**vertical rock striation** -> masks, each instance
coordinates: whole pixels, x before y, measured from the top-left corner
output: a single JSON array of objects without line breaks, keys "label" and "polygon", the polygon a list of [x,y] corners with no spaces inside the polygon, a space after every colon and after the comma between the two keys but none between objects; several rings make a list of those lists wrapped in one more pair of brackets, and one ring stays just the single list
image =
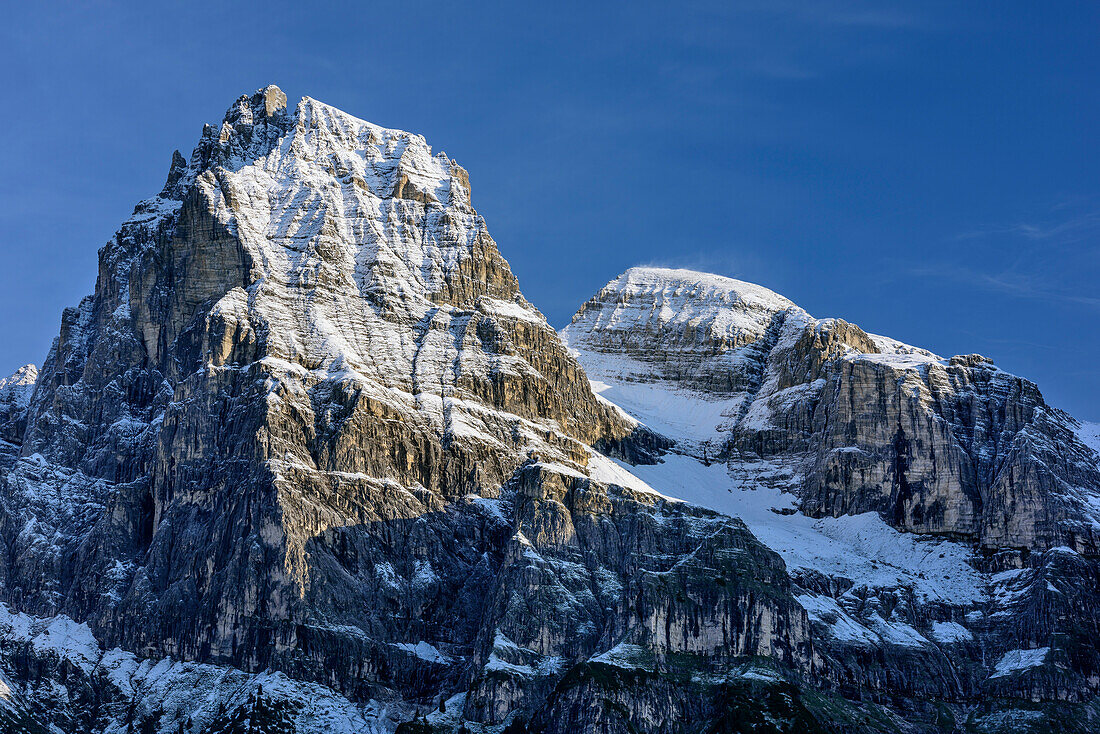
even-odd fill
[{"label": "vertical rock striation", "polygon": [[[782,664],[805,669],[811,657],[806,614],[793,599],[780,561],[730,518],[673,507],[587,476],[591,461],[610,463],[590,447],[637,459],[666,444],[592,393],[580,367],[539,312],[527,302],[471,201],[467,172],[418,136],[370,124],[306,97],[291,111],[280,89],[269,87],[236,100],[220,127],[207,126],[189,160],[176,153],[161,194],[141,204],[102,251],[95,293],[67,312],[30,398],[5,383],[3,425],[7,453],[0,506],[2,600],[34,618],[86,622],[95,646],[248,671],[279,670],[297,680],[321,682],[353,700],[405,706],[469,690],[464,709],[472,721],[503,723],[536,710],[570,669],[625,639],[658,654],[774,655]],[[497,665],[494,644],[508,637],[512,657],[538,656],[537,674]],[[124,701],[126,691],[87,672],[82,684]],[[774,585],[761,594],[738,581],[758,567]],[[695,599],[674,595],[669,573],[700,586]],[[72,718],[73,730],[108,726],[94,717]],[[24,677],[32,674],[17,653],[11,665]],[[674,570],[677,560],[695,554],[699,560]],[[18,623],[8,633],[24,649]],[[709,572],[728,578],[713,590]],[[65,670],[67,652],[49,670]]]}]

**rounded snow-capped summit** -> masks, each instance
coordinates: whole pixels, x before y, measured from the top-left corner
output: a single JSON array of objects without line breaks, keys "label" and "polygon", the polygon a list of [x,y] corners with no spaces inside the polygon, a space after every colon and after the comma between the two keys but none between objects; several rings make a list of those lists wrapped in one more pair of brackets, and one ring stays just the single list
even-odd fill
[{"label": "rounded snow-capped summit", "polygon": [[[839,515],[874,511],[900,530],[966,537],[986,548],[1050,549],[1064,544],[1080,553],[1095,553],[1100,541],[1093,497],[1100,480],[1095,457],[1074,420],[1046,404],[1036,384],[1003,371],[981,355],[959,355],[947,360],[929,351],[865,331],[839,318],[817,319],[766,288],[710,274],[660,268],[633,268],[609,283],[582,307],[562,335],[602,397],[624,408],[640,422],[678,442],[678,450],[704,458],[726,456],[731,471],[752,479],[761,461],[777,462],[787,468],[776,474],[778,485],[798,494],[808,515]],[[1054,485],[1074,490],[1050,492]]]},{"label": "rounded snow-capped summit", "polygon": [[764,287],[727,277],[684,269],[642,266],[630,268],[606,285],[580,308],[564,332],[572,346],[616,349],[634,344],[640,352],[649,352],[656,338],[666,347],[675,345],[676,351],[687,350],[699,358],[699,350],[706,352],[722,351],[760,338],[779,314],[790,312],[805,313],[792,301]]},{"label": "rounded snow-capped summit", "polygon": [[637,266],[629,268],[604,288],[627,288],[682,292],[686,290],[699,299],[713,298],[729,302],[744,301],[781,310],[796,306],[793,302],[781,295],[763,286],[729,277],[690,269],[653,266]]},{"label": "rounded snow-capped summit", "polygon": [[[718,309],[733,307],[745,310],[773,313],[798,307],[792,301],[762,286],[719,275],[686,269],[646,266],[636,266],[629,269],[610,282],[574,315],[574,322],[584,317],[586,310],[612,293],[621,299],[640,299],[656,308],[655,315],[671,318],[692,320],[715,315]],[[735,324],[721,324],[720,327],[733,327]]]}]

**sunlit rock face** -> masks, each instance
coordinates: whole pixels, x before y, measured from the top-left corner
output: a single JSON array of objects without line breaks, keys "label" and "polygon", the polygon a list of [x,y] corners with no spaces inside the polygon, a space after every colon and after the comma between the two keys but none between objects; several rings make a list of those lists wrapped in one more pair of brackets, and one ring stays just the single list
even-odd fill
[{"label": "sunlit rock face", "polygon": [[[471,202],[468,173],[417,135],[378,127],[306,97],[291,111],[282,92],[271,86],[236,101],[220,127],[207,126],[189,161],[176,153],[162,193],[142,203],[101,252],[96,292],[64,314],[61,331],[39,375],[27,369],[4,382],[3,598],[24,616],[11,617],[9,673],[27,677],[35,667],[62,670],[76,657],[133,655],[191,660],[244,673],[275,669],[295,680],[320,682],[370,712],[391,711],[381,731],[412,715],[416,706],[469,690],[460,707],[470,721],[502,724],[540,705],[568,670],[627,638],[648,650],[711,656],[716,662],[758,654],[799,670],[810,665],[809,625],[779,561],[734,520],[589,477],[594,460],[615,478],[623,471],[595,450],[641,461],[669,444],[593,394],[581,369],[540,313],[528,303]],[[136,672],[117,672],[100,681],[94,665],[78,685],[125,709]],[[26,657],[59,618],[79,631],[79,647]],[[104,721],[73,713],[83,699],[74,692],[67,705],[29,695],[25,706],[64,710],[75,731],[109,728]],[[260,693],[242,702],[221,688],[199,689],[218,706],[262,706]],[[217,726],[218,712],[178,704],[174,713]],[[156,685],[199,686],[170,668]],[[132,698],[126,725],[139,724],[133,706],[155,707],[155,697]],[[703,596],[688,598],[674,588],[691,582]],[[765,593],[755,592],[759,573],[772,580]]]}]

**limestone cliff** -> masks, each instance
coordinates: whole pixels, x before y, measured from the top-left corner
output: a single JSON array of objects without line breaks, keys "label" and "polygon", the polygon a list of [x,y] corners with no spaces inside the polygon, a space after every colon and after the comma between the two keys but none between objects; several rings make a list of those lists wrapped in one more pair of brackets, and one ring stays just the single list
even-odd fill
[{"label": "limestone cliff", "polygon": [[[77,624],[92,639],[79,654],[183,660],[251,673],[274,669],[301,682],[316,681],[365,706],[410,717],[416,704],[463,694],[468,720],[500,725],[535,710],[569,669],[627,639],[656,655],[717,649],[723,657],[763,654],[803,670],[811,660],[807,616],[794,600],[779,561],[733,520],[642,497],[588,477],[590,463],[611,461],[593,450],[642,458],[665,443],[592,393],[580,368],[540,313],[528,303],[471,202],[468,174],[416,135],[378,127],[306,97],[291,111],[280,89],[269,87],[236,100],[219,127],[207,126],[189,160],[175,153],[164,190],[141,205],[102,250],[95,293],[67,312],[32,393],[7,400],[3,429],[8,445],[0,507],[2,598],[29,621],[10,625],[12,676],[67,661],[26,664],[24,625]],[[84,672],[97,700],[126,702],[129,683],[96,681],[100,660]],[[28,694],[31,705],[71,715],[73,732],[107,726],[112,719],[80,718],[70,708]],[[671,603],[669,575],[702,583],[706,598]],[[753,592],[756,566],[775,579],[764,594]],[[185,714],[214,726],[220,712],[198,710]],[[729,580],[711,590],[711,572]],[[676,565],[696,553],[696,565]]]}]

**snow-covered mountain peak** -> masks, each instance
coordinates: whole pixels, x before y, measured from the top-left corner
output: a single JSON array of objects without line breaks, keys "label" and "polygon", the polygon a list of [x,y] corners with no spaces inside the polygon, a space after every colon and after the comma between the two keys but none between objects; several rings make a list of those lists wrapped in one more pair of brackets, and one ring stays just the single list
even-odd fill
[{"label": "snow-covered mountain peak", "polygon": [[2,463],[5,450],[11,446],[17,444],[22,432],[22,426],[38,377],[38,371],[35,365],[28,364],[16,370],[13,374],[0,379],[0,463]]},{"label": "snow-covered mountain peak", "polygon": [[0,379],[0,395],[6,394],[14,388],[23,387],[32,387],[37,379],[38,373],[37,367],[33,364],[27,364],[17,369],[10,375]]},{"label": "snow-covered mountain peak", "polygon": [[[724,398],[745,393],[745,385],[757,382],[762,361],[785,323],[812,324],[812,317],[789,300],[764,287],[726,277],[683,269],[634,267],[613,280],[582,306],[562,333],[571,349],[584,354],[582,361],[590,378],[597,382],[640,385],[664,382]],[[622,394],[611,399],[625,402],[628,410],[639,406]],[[724,421],[720,416],[709,416],[706,420]],[[676,429],[667,435],[677,437],[683,434]],[[701,415],[688,421],[695,425]],[[704,431],[709,435],[713,423]]]},{"label": "snow-covered mountain peak", "polygon": [[[467,173],[443,155],[435,155],[422,136],[376,125],[305,96],[288,119],[272,118],[283,132],[250,162],[222,167],[199,175],[195,184],[214,207],[216,218],[236,237],[250,264],[249,289],[256,292],[247,300],[230,290],[215,309],[226,318],[266,323],[267,347],[271,356],[306,365],[342,365],[362,374],[378,373],[379,380],[408,373],[417,349],[397,332],[421,323],[445,304],[440,322],[455,308],[472,309],[482,297],[503,302],[531,322],[543,319],[519,294],[518,285],[470,202]],[[234,128],[243,140],[260,129]],[[256,93],[248,103],[258,110],[262,95]]]},{"label": "snow-covered mountain peak", "polygon": [[0,402],[10,403],[17,409],[25,409],[30,401],[31,394],[38,377],[38,368],[33,364],[26,364],[7,377],[0,378]]},{"label": "snow-covered mountain peak", "polygon": [[711,300],[727,304],[740,304],[777,311],[797,306],[788,299],[762,286],[728,277],[689,269],[648,266],[635,266],[627,270],[605,287],[625,291],[686,294],[700,302]]},{"label": "snow-covered mountain peak", "polygon": [[[677,442],[678,451],[701,458],[729,457],[731,471],[758,480],[763,462],[775,467],[776,485],[801,492],[804,507],[816,515],[874,510],[894,525],[919,532],[946,532],[980,538],[983,543],[1044,547],[1066,544],[1084,553],[1095,546],[1096,493],[1100,486],[1094,455],[1068,416],[1047,406],[1035,384],[998,369],[980,354],[946,358],[886,337],[876,336],[840,319],[816,319],[772,291],[720,277],[687,271],[641,268],[625,272],[586,303],[562,333],[599,393],[645,425]],[[1060,482],[1073,490],[1049,494],[1029,486],[1030,502],[1059,521],[1043,525],[1021,521],[1011,528],[993,521],[987,507],[1019,500],[1014,477],[1023,463],[1052,473],[1034,482]],[[928,459],[907,458],[919,444],[930,448]],[[860,505],[847,498],[862,492]]]},{"label": "snow-covered mountain peak", "polygon": [[[101,252],[96,293],[68,312],[29,409],[11,424],[20,452],[18,471],[37,472],[36,454],[54,466],[101,472],[68,485],[66,503],[79,491],[89,504],[106,502],[114,483],[135,479],[161,439],[204,443],[160,475],[165,481],[216,445],[242,447],[259,471],[254,491],[278,497],[279,552],[300,596],[310,582],[305,546],[327,529],[360,522],[380,509],[379,488],[452,496],[495,491],[531,456],[583,469],[591,444],[615,446],[635,432],[636,425],[597,399],[552,327],[521,295],[517,281],[470,201],[467,174],[442,154],[435,155],[422,136],[377,126],[307,97],[288,113],[282,92],[272,86],[238,98],[219,129],[208,125],[187,165],[176,155],[163,194],[144,202]],[[90,531],[81,518],[69,525],[34,478],[20,494],[36,517],[60,518],[48,532],[74,539]],[[238,417],[226,423],[191,398],[240,400]],[[183,510],[167,489],[155,497],[155,525]],[[361,504],[315,515],[332,494],[357,494]],[[79,463],[85,457],[125,456],[124,469]],[[214,482],[206,482],[202,501],[221,501]],[[195,426],[186,439],[173,431],[180,425]]]},{"label": "snow-covered mountain peak", "polygon": [[[243,318],[267,333],[269,349],[281,359],[312,365],[346,364],[360,371],[378,363],[379,330],[366,328],[362,320],[392,312],[404,323],[417,323],[442,302],[469,309],[485,296],[502,304],[485,304],[486,309],[512,309],[533,323],[545,319],[519,295],[518,285],[470,201],[468,173],[442,153],[435,154],[423,136],[371,123],[306,96],[288,113],[285,94],[276,86],[269,86],[239,97],[226,113],[220,127],[207,125],[189,161],[175,154],[167,182],[159,196],[142,202],[104,254],[118,284],[130,283],[134,267],[144,268],[152,255],[147,234],[159,229],[166,233],[197,225],[180,206],[196,193],[217,224],[232,241],[200,256],[179,252],[180,263],[191,263],[185,277],[194,303],[218,296],[214,312],[239,324]],[[128,318],[133,303],[117,303],[110,310]],[[244,300],[235,285],[256,291]],[[211,259],[222,260],[220,267],[208,267]]]},{"label": "snow-covered mountain peak", "polygon": [[[31,365],[0,384],[0,722],[62,721],[67,734],[95,731],[220,732],[279,713],[277,731],[412,731],[554,731],[621,730],[604,710],[650,734],[683,720],[719,729],[762,701],[796,702],[803,681],[829,693],[840,731],[874,711],[844,705],[835,684],[879,700],[952,705],[953,716],[989,693],[1065,702],[1096,694],[1097,655],[1076,633],[1096,627],[1095,560],[1100,554],[1099,431],[1046,406],[1035,386],[972,354],[944,359],[835,319],[818,319],[767,288],[711,274],[663,268],[628,269],[581,308],[562,340],[527,300],[471,202],[466,172],[418,135],[375,125],[306,96],[291,110],[277,86],[239,97],[219,126],[207,126],[190,160],[177,153],[162,193],[142,203],[102,252],[95,293],[67,312],[39,378]],[[1087,627],[1062,624],[1084,608]]]},{"label": "snow-covered mountain peak", "polygon": [[800,311],[793,302],[764,287],[722,276],[689,270],[652,267],[633,267],[606,285],[597,295],[581,307],[573,319],[573,332],[592,330],[626,332],[641,328],[652,333],[655,329],[670,330],[679,338],[694,340],[700,336],[717,343],[733,345],[758,337],[777,314],[790,310]]},{"label": "snow-covered mountain peak", "polygon": [[438,203],[446,206],[454,198],[458,204],[469,205],[469,180],[465,171],[443,153],[435,153],[422,135],[378,125],[351,115],[337,108],[309,97],[303,97],[295,111],[296,128],[294,138],[302,144],[291,151],[294,155],[319,158],[326,154],[336,154],[346,166],[332,171],[339,176],[354,175],[341,156],[353,155],[365,161],[372,172],[386,184],[376,194],[418,201],[425,204]]},{"label": "snow-covered mountain peak", "polygon": [[721,276],[688,270],[651,267],[633,267],[611,281],[580,308],[562,334],[572,350],[586,354],[583,363],[591,379],[602,383],[621,382],[641,384],[665,381],[725,397],[743,391],[741,374],[747,366],[754,373],[759,372],[758,363],[786,320],[810,323],[813,319],[791,301],[763,287]]}]

